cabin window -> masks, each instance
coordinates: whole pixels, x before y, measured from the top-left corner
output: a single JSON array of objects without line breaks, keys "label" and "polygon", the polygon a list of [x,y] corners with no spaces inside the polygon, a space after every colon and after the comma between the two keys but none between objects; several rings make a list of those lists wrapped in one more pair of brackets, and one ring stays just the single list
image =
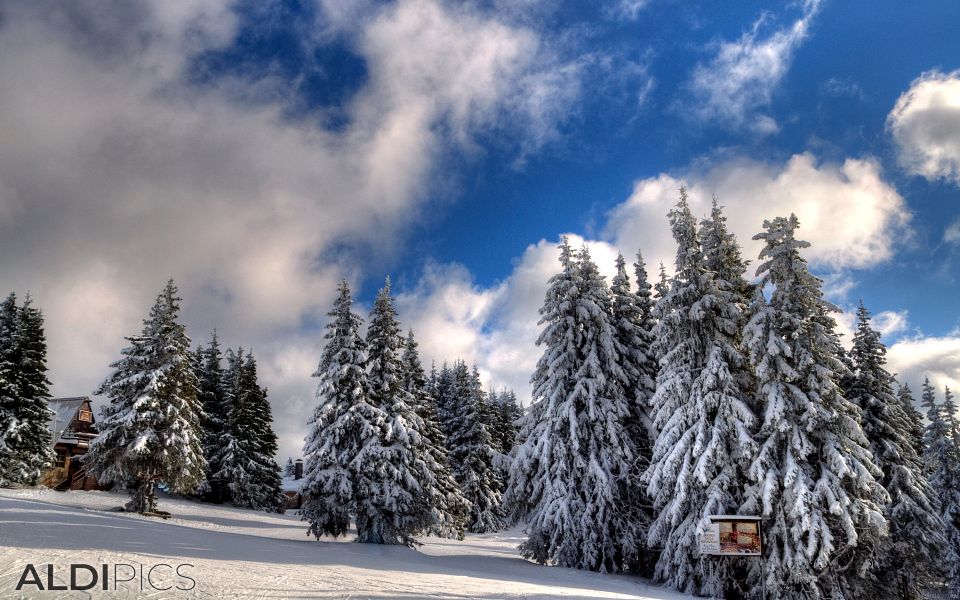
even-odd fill
[{"label": "cabin window", "polygon": [[66,463],[66,455],[65,451],[61,450],[57,450],[56,452],[55,467],[59,468],[63,468]]},{"label": "cabin window", "polygon": [[87,423],[91,423],[93,419],[92,411],[81,409],[80,411],[79,409],[78,420],[81,422]]}]

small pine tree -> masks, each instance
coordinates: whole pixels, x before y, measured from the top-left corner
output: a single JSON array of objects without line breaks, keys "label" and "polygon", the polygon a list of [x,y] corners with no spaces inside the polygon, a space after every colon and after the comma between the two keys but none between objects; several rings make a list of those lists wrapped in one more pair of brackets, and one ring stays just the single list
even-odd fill
[{"label": "small pine tree", "polygon": [[878,547],[872,576],[854,591],[857,596],[877,598],[892,595],[895,589],[903,598],[917,598],[927,583],[925,573],[940,554],[944,541],[941,535],[944,525],[937,513],[938,507],[922,469],[922,461],[916,452],[915,425],[902,399],[893,393],[893,377],[885,370],[886,350],[878,332],[871,327],[869,313],[861,301],[857,314],[857,326],[850,355],[853,372],[844,394],[861,409],[864,432],[877,465],[883,472],[882,484],[890,497],[883,510],[890,526],[890,535]]},{"label": "small pine tree", "polygon": [[283,469],[283,478],[291,478],[295,476],[295,465],[292,457],[288,457]]},{"label": "small pine tree", "polygon": [[435,402],[429,391],[419,355],[417,342],[411,329],[405,342],[402,358],[402,389],[409,394],[415,411],[423,423],[421,441],[417,451],[434,480],[433,485],[429,480],[420,482],[433,514],[433,521],[428,530],[432,535],[462,539],[469,505],[452,476],[449,468],[444,436],[439,425]]},{"label": "small pine tree", "polygon": [[126,509],[142,513],[156,511],[155,485],[159,480],[174,492],[191,493],[202,480],[205,466],[202,450],[201,408],[197,399],[197,379],[191,367],[190,342],[183,325],[178,322],[179,301],[176,287],[171,279],[158,297],[140,335],[126,338],[131,345],[122,350],[122,358],[110,366],[115,370],[94,393],[108,396],[110,403],[102,409],[98,437],[93,440],[84,460],[87,470],[103,484],[114,483],[126,486],[134,494]]},{"label": "small pine tree", "polygon": [[219,450],[229,443],[229,439],[224,438],[228,427],[230,404],[226,396],[225,374],[222,365],[223,356],[216,331],[214,331],[208,346],[198,348],[195,354],[195,370],[198,380],[198,396],[203,412],[202,420],[204,456],[207,464],[204,481],[197,491],[218,502],[229,500],[229,492],[224,482],[214,479],[214,475],[222,470],[223,466],[218,460]]},{"label": "small pine tree", "polygon": [[447,438],[448,455],[452,473],[469,505],[466,526],[468,531],[475,533],[485,533],[501,530],[504,526],[501,503],[502,485],[494,465],[494,451],[490,434],[485,426],[481,414],[484,393],[475,369],[472,374],[464,362],[458,360],[453,367],[453,396],[448,408],[448,425],[450,432]]},{"label": "small pine tree", "polygon": [[924,380],[921,404],[927,411],[927,424],[924,434],[925,447],[924,460],[925,468],[931,487],[937,492],[944,529],[945,544],[944,551],[937,561],[944,573],[950,598],[954,600],[960,599],[960,456],[954,441],[950,413],[946,411],[946,406],[952,398],[947,398],[944,404],[937,404],[935,390],[928,380]]},{"label": "small pine tree", "polygon": [[16,307],[15,295],[11,294],[0,306],[0,486],[13,484],[36,485],[43,471],[52,461],[53,457],[49,427],[51,412],[48,407],[49,395],[49,382],[46,376],[46,347],[42,313],[34,307],[29,295],[22,306]]}]

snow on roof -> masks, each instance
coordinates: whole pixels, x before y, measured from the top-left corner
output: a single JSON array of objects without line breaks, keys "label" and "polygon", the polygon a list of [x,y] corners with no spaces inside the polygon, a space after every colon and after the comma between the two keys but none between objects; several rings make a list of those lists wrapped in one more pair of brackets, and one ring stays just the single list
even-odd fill
[{"label": "snow on roof", "polygon": [[72,421],[83,404],[89,398],[85,397],[73,397],[69,398],[58,398],[48,400],[48,407],[53,411],[53,416],[50,418],[49,425],[50,430],[55,434],[57,438],[54,443],[62,441],[60,437],[63,432]]},{"label": "snow on roof", "polygon": [[282,492],[299,492],[306,481],[306,478],[302,477],[297,480],[290,476],[282,477],[281,486]]},{"label": "snow on roof", "polygon": [[749,521],[758,521],[762,520],[760,516],[743,515],[709,515],[708,518],[712,520],[726,520]]}]

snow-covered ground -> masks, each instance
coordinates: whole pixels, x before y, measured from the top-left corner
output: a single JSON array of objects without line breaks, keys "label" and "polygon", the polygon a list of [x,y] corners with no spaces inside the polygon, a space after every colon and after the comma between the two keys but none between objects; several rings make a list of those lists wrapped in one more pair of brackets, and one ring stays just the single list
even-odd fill
[{"label": "snow-covered ground", "polygon": [[[125,495],[103,492],[57,492],[47,489],[4,490],[0,490],[0,597],[135,598],[366,598],[379,600],[428,598],[452,600],[517,598],[630,599],[672,600],[688,596],[657,588],[630,576],[606,575],[538,565],[522,560],[515,551],[522,535],[516,530],[487,535],[470,535],[463,541],[426,538],[419,549],[378,546],[308,538],[298,516],[269,514],[167,498],[161,499],[160,508],[175,515],[167,521],[114,511],[127,500]],[[54,582],[63,585],[69,580],[69,564],[110,565],[109,590],[40,592],[32,585],[19,592],[14,590],[28,562],[34,564],[45,586],[47,564],[53,564]],[[121,580],[132,576],[132,581],[115,584],[112,569],[117,569]],[[152,578],[140,585],[139,574],[149,575],[153,566]],[[78,582],[88,581],[89,575],[81,570]],[[173,572],[181,565],[185,578]],[[177,587],[194,587],[186,592]]]}]

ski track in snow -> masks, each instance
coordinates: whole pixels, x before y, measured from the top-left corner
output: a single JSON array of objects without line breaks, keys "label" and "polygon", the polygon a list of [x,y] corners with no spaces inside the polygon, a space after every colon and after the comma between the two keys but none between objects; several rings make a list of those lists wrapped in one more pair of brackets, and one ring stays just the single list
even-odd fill
[{"label": "ski track in snow", "polygon": [[[168,521],[114,511],[128,499],[124,494],[101,492],[57,492],[47,489],[0,489],[0,598],[337,598],[355,600],[468,599],[599,599],[674,600],[690,596],[652,586],[631,576],[600,574],[533,564],[520,558],[515,547],[524,539],[519,529],[484,535],[468,534],[464,541],[426,538],[418,549],[350,543],[350,538],[316,540],[305,535],[306,525],[294,514],[271,514],[163,497],[159,507],[174,514]],[[46,564],[54,564],[57,583],[64,584],[71,562],[95,565],[124,563],[151,566],[159,563],[195,565],[186,572],[198,582],[193,590],[176,592],[147,589],[142,592],[136,582],[121,583],[117,591],[38,592],[32,585],[19,592],[14,590],[27,562],[36,565],[42,580],[46,580]]]}]

